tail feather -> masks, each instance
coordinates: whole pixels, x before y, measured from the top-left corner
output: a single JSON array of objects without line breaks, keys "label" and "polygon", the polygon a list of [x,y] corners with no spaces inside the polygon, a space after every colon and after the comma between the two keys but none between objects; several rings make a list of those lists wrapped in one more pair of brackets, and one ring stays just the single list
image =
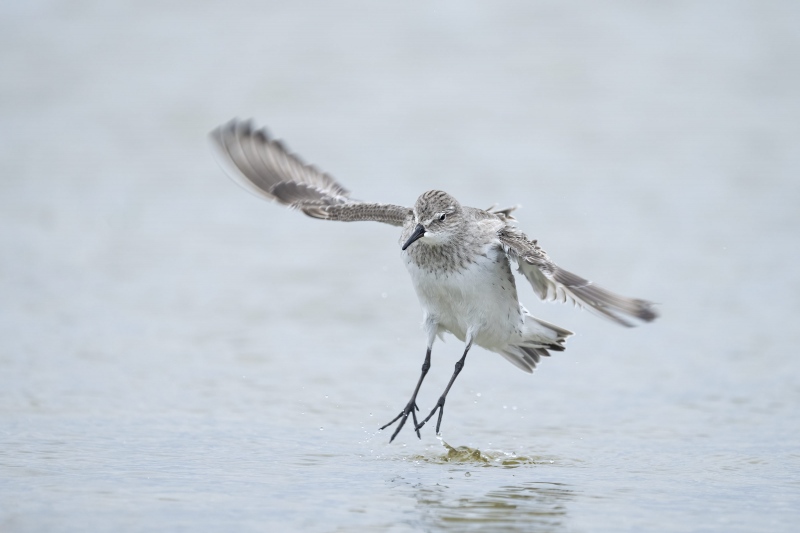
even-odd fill
[{"label": "tail feather", "polygon": [[525,317],[525,323],[523,329],[523,334],[519,341],[507,346],[499,353],[510,362],[525,372],[531,373],[536,366],[540,362],[541,358],[550,356],[549,351],[565,351],[565,340],[573,333],[565,329],[532,316],[523,307],[523,313]]}]

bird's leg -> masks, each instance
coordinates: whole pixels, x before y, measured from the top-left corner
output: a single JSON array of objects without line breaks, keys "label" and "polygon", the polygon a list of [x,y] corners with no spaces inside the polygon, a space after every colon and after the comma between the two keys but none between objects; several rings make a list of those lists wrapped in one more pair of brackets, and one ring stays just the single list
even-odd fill
[{"label": "bird's leg", "polygon": [[430,367],[431,351],[430,345],[427,350],[424,362],[421,369],[421,374],[410,400],[403,410],[391,421],[380,428],[382,430],[390,426],[400,419],[400,422],[390,439],[390,443],[394,440],[406,422],[409,414],[411,414],[413,419],[415,428],[418,438],[421,438],[417,425],[416,411],[420,409],[416,406],[416,398],[422,383]]},{"label": "bird's leg", "polygon": [[440,429],[446,397],[457,376],[458,376],[462,369],[468,352],[471,346],[471,341],[467,345],[463,355],[456,363],[454,372],[443,394],[438,400],[436,405],[427,417],[420,423],[414,427],[418,431],[436,412],[438,409],[439,413],[436,428],[436,432],[438,435]]}]

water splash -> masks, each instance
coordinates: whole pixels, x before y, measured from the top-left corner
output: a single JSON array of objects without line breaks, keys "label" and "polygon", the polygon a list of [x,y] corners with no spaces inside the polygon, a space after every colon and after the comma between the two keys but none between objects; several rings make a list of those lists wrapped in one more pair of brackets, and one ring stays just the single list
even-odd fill
[{"label": "water splash", "polygon": [[437,464],[453,463],[458,464],[472,464],[487,467],[498,466],[506,468],[514,468],[526,465],[553,464],[551,459],[543,457],[536,457],[520,456],[513,452],[507,452],[496,450],[481,451],[480,449],[467,446],[452,446],[443,440],[441,441],[446,453],[433,455],[417,455],[410,458],[416,461]]}]

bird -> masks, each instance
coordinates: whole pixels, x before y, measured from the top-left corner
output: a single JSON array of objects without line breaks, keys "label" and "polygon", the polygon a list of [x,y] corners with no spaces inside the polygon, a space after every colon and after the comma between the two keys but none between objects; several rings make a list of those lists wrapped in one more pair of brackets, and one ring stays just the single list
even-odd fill
[{"label": "bird", "polygon": [[[498,354],[523,371],[531,373],[544,356],[563,351],[571,331],[533,316],[519,301],[512,266],[527,280],[540,300],[570,302],[623,326],[654,321],[659,316],[652,302],[618,295],[556,265],[538,243],[519,230],[512,213],[517,207],[480,209],[461,205],[453,196],[438,189],[423,192],[412,207],[383,203],[370,203],[351,198],[349,191],[330,175],[305,162],[263,128],[257,128],[252,120],[233,119],[211,131],[210,135],[219,163],[232,179],[247,190],[265,199],[277,202],[317,219],[337,221],[374,221],[400,227],[400,252],[423,311],[422,327],[427,343],[421,373],[409,401],[392,420],[379,429],[384,430],[397,423],[389,442],[393,441],[411,416],[417,437],[421,438],[420,430],[437,412],[436,435],[440,432],[447,395],[464,366],[467,355],[474,344]],[[419,421],[416,397],[431,366],[431,354],[434,341],[449,333],[464,343],[464,350],[443,393],[427,416]]]}]

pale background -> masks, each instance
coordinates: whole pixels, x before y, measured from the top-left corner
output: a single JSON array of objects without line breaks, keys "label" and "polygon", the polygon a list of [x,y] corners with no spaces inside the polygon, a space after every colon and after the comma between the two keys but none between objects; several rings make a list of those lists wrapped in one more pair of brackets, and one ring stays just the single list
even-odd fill
[{"label": "pale background", "polygon": [[[0,8],[0,525],[2,531],[394,531],[483,530],[612,531],[793,531],[800,517],[800,267],[800,4],[792,1],[622,2],[176,2],[4,2]],[[404,407],[425,356],[419,307],[399,257],[398,229],[374,224],[336,224],[312,220],[249,196],[226,178],[212,158],[207,133],[233,116],[254,117],[304,157],[333,174],[360,199],[410,205],[421,192],[438,187],[477,207],[520,204],[519,223],[561,265],[623,294],[659,301],[662,319],[630,331],[566,306],[538,303],[530,287],[519,282],[521,299],[534,314],[578,332],[565,352],[545,361],[531,377],[494,355],[476,348],[448,398],[442,437],[452,446],[471,446],[493,458],[521,457],[517,469],[477,462],[449,463],[430,426],[417,441],[408,427],[393,445],[376,429]],[[441,392],[463,347],[452,338],[434,349],[433,366],[418,401],[426,412]]]}]

